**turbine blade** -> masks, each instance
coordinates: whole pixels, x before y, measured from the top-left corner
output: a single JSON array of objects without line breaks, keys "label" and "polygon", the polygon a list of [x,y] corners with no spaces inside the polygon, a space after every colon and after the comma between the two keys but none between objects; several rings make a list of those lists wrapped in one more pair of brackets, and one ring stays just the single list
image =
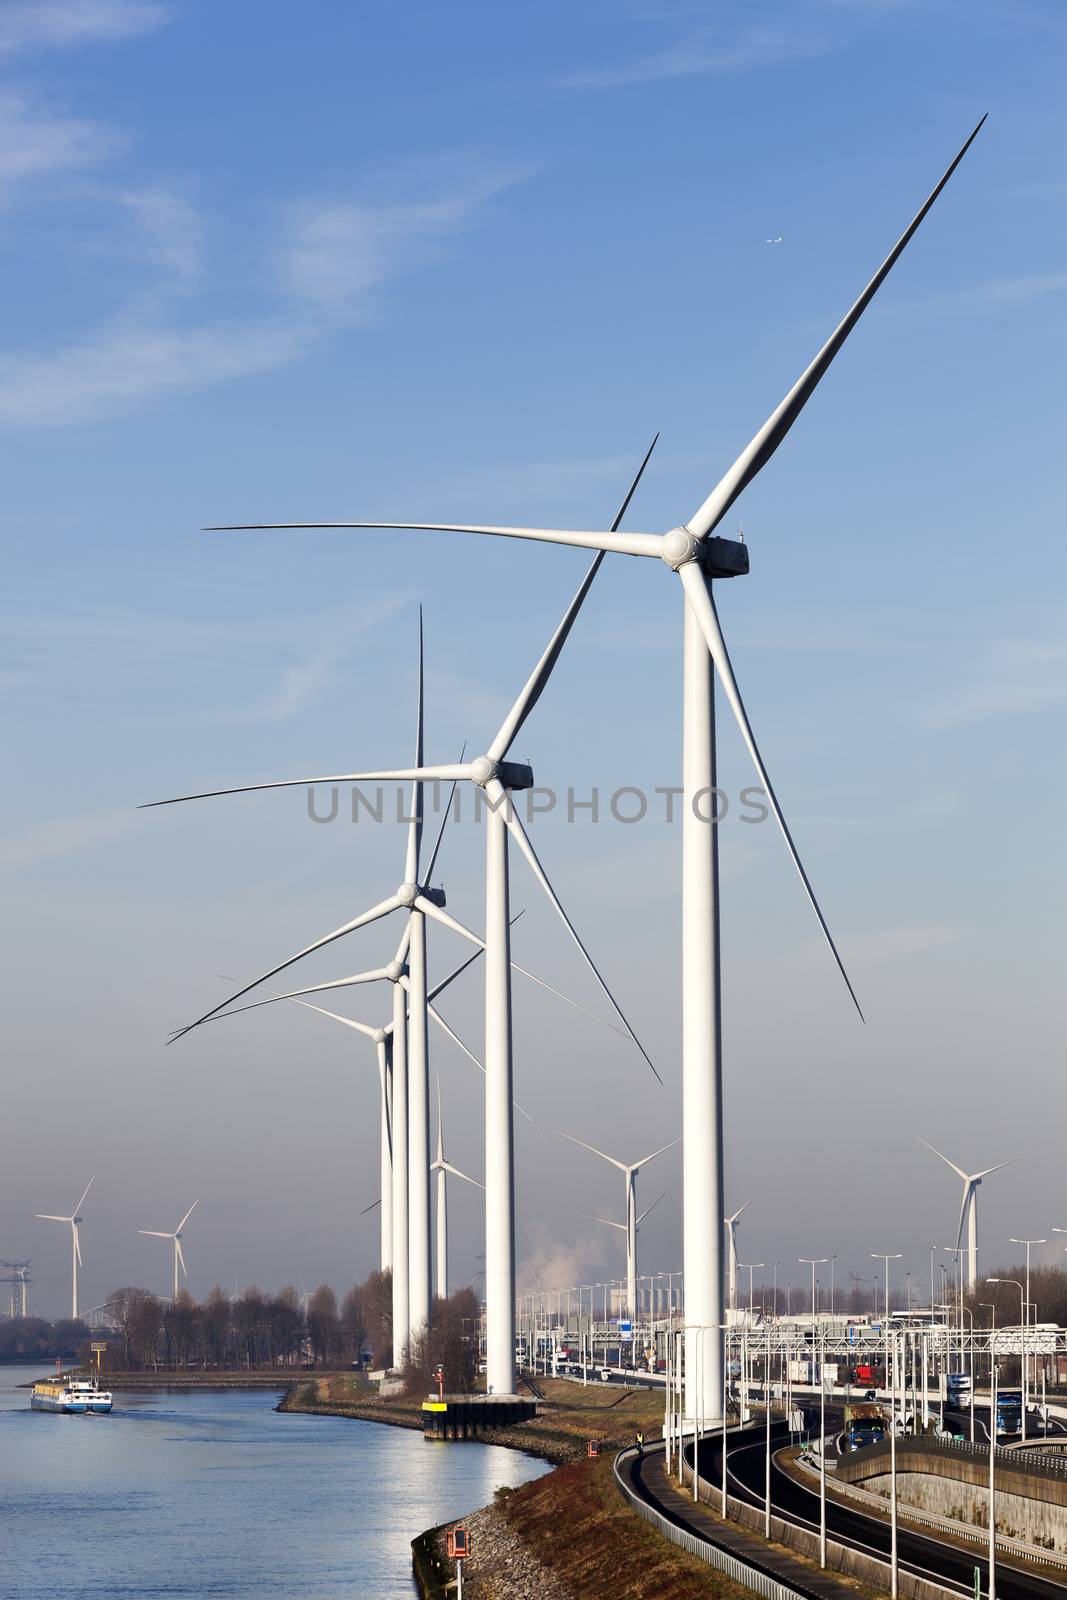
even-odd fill
[{"label": "turbine blade", "polygon": [[585,1220],[592,1220],[607,1226],[626,1232],[626,1225],[607,1219],[589,1214],[585,1214]]},{"label": "turbine blade", "polygon": [[625,1164],[593,1146],[557,1128],[555,1132],[561,1137],[580,1146],[597,1155],[624,1173],[628,1170]]},{"label": "turbine blade", "polygon": [[[543,890],[557,912],[587,964],[629,1035],[657,1079],[662,1084],[662,1079],[626,1017],[566,913],[548,879],[525,830],[513,806],[505,804],[502,813],[509,831],[523,853]],[[500,786],[492,782],[488,787],[492,790]]]},{"label": "turbine blade", "polygon": [[939,1150],[922,1137],[913,1133],[912,1137],[942,1160],[966,1183],[969,1179],[969,1175],[953,1163]]},{"label": "turbine blade", "polygon": [[[227,1011],[209,1020],[217,1021],[284,1000],[292,1000],[301,1004],[299,997],[308,994],[315,994],[370,981],[371,977],[385,979],[388,975],[384,968],[373,974],[360,974],[352,977],[305,987],[294,991],[272,994],[269,998]],[[376,1030],[342,1017],[336,1019],[343,1021],[372,1035]],[[318,1006],[311,1006],[310,1009],[321,1010]],[[331,1011],[322,1014],[333,1016]]]},{"label": "turbine blade", "polygon": [[[442,818],[425,874],[420,881],[423,885],[432,883],[432,876],[436,863],[449,817],[458,779],[452,781],[448,800],[444,808]],[[464,765],[466,749],[466,741],[464,741],[459,760],[460,765]]]},{"label": "turbine blade", "polygon": [[364,1034],[369,1037],[374,1038],[378,1030],[362,1023],[325,1009],[306,1001],[297,999],[295,1003],[344,1024],[349,1027]]},{"label": "turbine blade", "polygon": [[396,768],[379,771],[281,780],[183,795],[141,805],[136,809],[149,809],[196,800],[246,793],[314,785],[385,781],[406,781],[420,778],[432,781],[471,778],[470,768],[449,765],[412,768]]},{"label": "turbine blade", "polygon": [[84,1192],[77,1205],[73,1214],[74,1216],[78,1215],[90,1189],[96,1178],[92,1177],[86,1187]]},{"label": "turbine blade", "polygon": [[147,1236],[158,1237],[170,1240],[175,1236],[170,1233],[152,1230],[138,1230],[139,1234]]},{"label": "turbine blade", "polygon": [[1003,1168],[1016,1162],[1022,1157],[1015,1157],[975,1174],[967,1175],[975,1180],[980,1180]]},{"label": "turbine blade", "polygon": [[[486,753],[491,761],[503,760],[544,690],[581,607],[606,553],[605,548],[600,548],[575,595],[538,663]],[[622,503],[612,526],[612,534],[615,535],[648,463],[658,438],[658,433],[653,440]]]},{"label": "turbine blade", "polygon": [[198,1200],[196,1200],[179,1223],[175,1233],[179,1234],[187,1222],[198,1204]]},{"label": "turbine blade", "polygon": [[651,1205],[646,1208],[646,1210],[639,1215],[636,1220],[636,1226],[638,1227],[665,1196],[668,1191],[663,1191]]},{"label": "turbine blade", "polygon": [[753,1195],[743,1204],[741,1208],[731,1216],[725,1218],[724,1220],[728,1226],[735,1224],[743,1212],[756,1196]]},{"label": "turbine blade", "polygon": [[972,1186],[968,1181],[965,1185],[961,1209],[955,1252],[958,1256],[961,1248],[964,1226],[967,1212],[968,1202],[972,1200],[974,1191]]},{"label": "turbine blade", "polygon": [[[412,790],[405,870],[405,882],[419,884],[419,861],[422,831],[423,792],[421,781],[415,780],[412,784]],[[424,760],[423,742],[424,738],[424,653],[422,605],[419,607],[418,690],[414,768],[421,768]]]},{"label": "turbine blade", "polygon": [[78,1264],[82,1265],[82,1256],[80,1248],[79,1230],[77,1223],[71,1220],[74,1250]]},{"label": "turbine blade", "polygon": [[589,1008],[573,999],[518,963],[512,961],[512,969],[593,1019],[622,1038],[629,1038],[628,1034]]},{"label": "turbine blade", "polygon": [[546,529],[499,525],[452,524],[417,522],[320,521],[316,522],[264,523],[211,526],[202,531],[254,531],[332,529],[367,529],[456,532],[519,538],[635,556],[659,556],[662,536],[658,534]]},{"label": "turbine blade", "polygon": [[631,1164],[630,1170],[635,1171],[645,1166],[661,1154],[681,1143],[681,1135],[667,1145],[654,1152],[640,1161]]},{"label": "turbine blade", "polygon": [[379,1198],[360,1211],[359,1215],[362,1216],[379,1207],[381,1203],[381,1199]]},{"label": "turbine blade", "polygon": [[441,1162],[442,1168],[448,1173],[467,1182],[472,1185],[484,1190],[485,1185],[462,1171],[446,1160]]},{"label": "turbine blade", "polygon": [[[484,1065],[455,1032],[429,1000],[427,1007],[429,1015],[454,1043],[484,1075],[485,1070]],[[514,1108],[535,1127],[540,1131],[545,1131],[541,1125],[517,1100],[513,1099]]]},{"label": "turbine blade", "polygon": [[414,902],[414,909],[418,910],[465,939],[479,946],[479,951],[484,950],[484,941],[422,894],[418,894]]},{"label": "turbine blade", "polygon": [[402,964],[406,963],[410,944],[411,930],[411,920],[409,916],[404,923],[404,930],[396,950],[395,959]]},{"label": "turbine blade", "polygon": [[34,1214],[37,1219],[46,1220],[54,1220],[67,1223],[72,1223],[73,1218],[69,1216],[61,1216],[50,1214]]},{"label": "turbine blade", "polygon": [[184,1275],[188,1279],[188,1273],[181,1246],[180,1240],[175,1236],[174,1240],[177,1256]]},{"label": "turbine blade", "polygon": [[694,563],[687,563],[679,572],[690,607],[703,633],[726,695],[810,903],[861,1020],[865,1020],[854,990],[799,856],[756,743],[734,674],[708,582],[702,570]]},{"label": "turbine blade", "polygon": [[713,490],[687,526],[696,538],[703,539],[712,531],[739,495],[777,450],[862,314],[946,185],[985,121],[983,116],[905,231],[815,358]]},{"label": "turbine blade", "polygon": [[345,935],[382,917],[399,908],[402,902],[394,894],[376,906],[306,947],[249,983],[191,1024],[179,1030],[168,1042],[173,1043],[194,1028],[211,1019],[245,994],[309,954]]}]

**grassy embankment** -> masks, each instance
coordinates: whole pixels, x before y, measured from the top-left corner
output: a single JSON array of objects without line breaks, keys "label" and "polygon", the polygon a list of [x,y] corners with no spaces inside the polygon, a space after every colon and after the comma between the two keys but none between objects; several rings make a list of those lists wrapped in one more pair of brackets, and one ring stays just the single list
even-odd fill
[{"label": "grassy embankment", "polygon": [[[517,1489],[499,1491],[492,1507],[478,1513],[478,1545],[493,1548],[498,1557],[485,1570],[474,1556],[463,1588],[471,1600],[515,1593],[502,1573],[499,1551],[511,1550],[551,1574],[563,1591],[594,1600],[610,1596],[614,1600],[742,1600],[746,1592],[662,1538],[624,1504],[613,1482],[612,1461],[615,1450],[632,1442],[638,1430],[652,1437],[662,1426],[663,1398],[654,1392],[593,1384],[585,1388],[562,1380],[537,1379],[544,1396],[541,1414],[531,1422],[481,1436],[486,1441],[520,1449],[558,1463],[556,1470]],[[281,1408],[349,1416],[422,1430],[421,1401],[402,1397],[386,1399],[356,1389],[354,1374],[314,1377],[292,1391]],[[596,1438],[603,1452],[596,1460],[587,1458],[588,1440]],[[443,1537],[431,1541],[432,1553],[444,1558]]]}]

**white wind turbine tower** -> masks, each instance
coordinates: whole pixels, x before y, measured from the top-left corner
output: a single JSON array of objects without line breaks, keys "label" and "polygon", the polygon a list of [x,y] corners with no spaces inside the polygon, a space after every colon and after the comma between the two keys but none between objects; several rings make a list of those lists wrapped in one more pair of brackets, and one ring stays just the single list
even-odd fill
[{"label": "white wind turbine tower", "polygon": [[174,1232],[161,1232],[153,1230],[137,1230],[144,1236],[158,1237],[172,1241],[173,1249],[173,1297],[176,1301],[179,1290],[179,1269],[188,1279],[188,1273],[181,1246],[182,1231],[199,1201],[196,1200],[180,1221]]},{"label": "white wind turbine tower", "polygon": [[[628,1316],[633,1320],[637,1311],[637,1233],[640,1220],[637,1211],[637,1191],[636,1182],[639,1171],[659,1156],[683,1141],[679,1138],[634,1163],[624,1163],[587,1143],[558,1129],[560,1136],[598,1156],[623,1173],[625,1186],[625,1224],[609,1223],[614,1227],[623,1227],[626,1235],[627,1298],[626,1303]],[[594,1218],[604,1223],[608,1219]]]},{"label": "white wind turbine tower", "polygon": [[485,1186],[476,1179],[463,1172],[445,1157],[443,1141],[443,1122],[440,1079],[438,1074],[437,1087],[438,1109],[438,1128],[437,1151],[432,1167],[437,1177],[437,1297],[442,1300],[448,1298],[448,1235],[447,1212],[447,1175],[450,1174],[484,1191]]},{"label": "white wind turbine tower", "polygon": [[82,1262],[79,1235],[79,1227],[82,1220],[80,1213],[94,1178],[90,1179],[72,1215],[64,1216],[49,1214],[34,1214],[39,1220],[52,1220],[69,1224],[72,1230],[72,1320],[78,1320],[78,1270]]},{"label": "white wind turbine tower", "polygon": [[[717,673],[807,895],[856,1007],[858,1003],[790,834],[751,729],[721,629],[712,590],[713,582],[748,573],[750,553],[744,544],[712,535],[733,504],[778,449],[863,313],[943,189],[984,122],[984,115],[901,237],[817,355],[688,522],[662,534],[550,529],[478,524],[346,521],[238,525],[245,528],[394,528],[451,531],[529,539],[657,560],[678,576],[684,594],[683,665],[682,996],[683,1115],[686,1132],[683,1171],[683,1269],[686,1287],[686,1413],[691,1416],[701,1409],[693,1386],[699,1370],[704,1397],[722,1394],[723,1261],[721,1228],[710,1220],[724,1216],[718,862],[717,829],[703,821],[699,809],[716,790],[714,678]],[[702,1342],[702,1359],[697,1360],[696,1341]]]},{"label": "white wind turbine tower", "polygon": [[[486,1084],[486,1272],[487,1388],[496,1394],[515,1392],[515,1296],[511,982],[508,840],[513,837],[596,979],[646,1061],[656,1071],[554,892],[510,798],[511,791],[533,787],[533,769],[507,759],[515,739],[541,695],[604,556],[599,551],[541,658],[484,755],[469,763],[304,778],[179,797],[183,801],[221,794],[322,783],[397,781],[468,781],[484,792],[486,801],[485,1052]],[[480,945],[483,941],[432,905],[413,883],[411,900],[386,902],[358,922],[382,914],[396,903],[413,904]],[[618,528],[655,446],[654,439],[612,526]],[[330,937],[338,937],[356,924],[349,924]]]},{"label": "white wind turbine tower", "polygon": [[[957,1253],[963,1248],[967,1257],[966,1284],[968,1292],[972,1292],[978,1287],[978,1275],[977,1190],[983,1179],[1018,1160],[1018,1156],[973,1174],[966,1172],[919,1135],[913,1134],[914,1138],[942,1160],[962,1180],[963,1188],[960,1216],[955,1249]],[[967,1245],[963,1246],[963,1235],[966,1227]]]},{"label": "white wind turbine tower", "polygon": [[736,1231],[739,1218],[756,1197],[752,1196],[733,1214],[724,1219],[727,1232],[728,1254],[728,1269],[727,1282],[729,1310],[733,1313],[737,1311],[737,1283],[738,1261],[736,1241]]}]

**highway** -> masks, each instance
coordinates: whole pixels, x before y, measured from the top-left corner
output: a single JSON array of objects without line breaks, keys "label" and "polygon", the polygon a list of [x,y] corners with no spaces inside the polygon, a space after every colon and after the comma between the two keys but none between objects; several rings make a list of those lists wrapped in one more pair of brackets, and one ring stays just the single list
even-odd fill
[{"label": "highway", "polygon": [[[975,1567],[981,1567],[984,1591],[988,1583],[987,1563],[981,1546],[961,1550],[942,1542],[936,1535],[925,1535],[900,1526],[898,1533],[898,1561],[901,1569],[916,1573],[973,1596]],[[761,1424],[728,1435],[728,1491],[762,1509],[765,1465],[765,1435]],[[890,1549],[889,1523],[855,1508],[842,1506],[827,1497],[827,1533],[833,1540],[888,1560]],[[776,1514],[818,1533],[819,1521],[819,1488],[795,1482],[772,1457],[772,1505]],[[1066,1600],[1067,1581],[1035,1576],[1015,1566],[1003,1554],[998,1554],[996,1588],[1000,1600]],[[700,1474],[711,1483],[720,1484],[721,1442],[708,1438],[700,1443]],[[782,1424],[777,1424],[772,1439],[780,1449],[786,1437]]]}]

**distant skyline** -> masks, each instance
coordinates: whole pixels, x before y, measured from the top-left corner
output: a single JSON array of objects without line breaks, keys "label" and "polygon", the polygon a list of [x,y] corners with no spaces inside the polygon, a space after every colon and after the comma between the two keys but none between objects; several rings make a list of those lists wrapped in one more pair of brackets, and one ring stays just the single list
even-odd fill
[{"label": "distant skyline", "polygon": [[[740,1224],[742,1260],[838,1252],[842,1282],[876,1250],[899,1251],[918,1281],[958,1225],[958,1180],[908,1136],[915,1129],[970,1172],[1022,1155],[980,1191],[982,1262],[1011,1260],[1010,1239],[1063,1226],[1063,787],[1067,697],[1062,386],[1065,298],[1063,12],[1048,0],[780,0],[375,8],[266,0],[36,0],[0,15],[0,282],[13,313],[0,362],[0,454],[8,535],[0,609],[0,729],[11,775],[0,830],[4,1002],[0,1258],[33,1258],[31,1307],[58,1314],[69,1304],[70,1238],[32,1213],[64,1211],[96,1173],[81,1230],[85,1305],[126,1281],[166,1292],[170,1258],[136,1230],[200,1204],[189,1224],[190,1289],[362,1279],[376,1259],[377,1130],[374,1052],[296,1006],[270,1007],[164,1042],[223,993],[218,973],[249,977],[394,887],[395,823],[314,825],[301,791],[139,814],[137,804],[195,787],[387,764],[411,755],[417,605],[426,607],[427,758],[445,761],[511,702],[576,586],[581,554],[431,533],[202,534],[208,522],[364,515],[602,526],[658,428],[663,436],[626,526],[661,531],[685,519],[810,358],[984,110],[983,133],[784,447],[730,516],[752,549],[751,576],[720,587],[722,615],[756,734],[868,1021],[857,1023],[773,825],[722,824],[728,1209],[756,1193]],[[516,983],[516,1093],[539,1121],[614,1152],[663,1145],[679,1135],[677,829],[657,803],[640,823],[568,821],[565,801],[530,825],[554,883],[666,1081],[659,1090],[632,1045],[539,990]],[[670,786],[679,772],[677,597],[608,559],[518,753],[560,795]],[[519,1120],[519,1281],[573,1283],[623,1274],[623,1248],[583,1216],[617,1210],[614,1173]],[[594,1010],[598,994],[520,865],[514,870],[515,957]],[[437,1041],[451,1160],[482,1177],[480,1075]],[[481,926],[480,832],[467,818],[448,835],[438,871],[456,915]],[[680,1268],[680,1161],[675,1150],[656,1163],[665,1198],[640,1230],[641,1265]],[[308,983],[388,960],[391,934],[368,929],[296,969]],[[481,1197],[458,1184],[450,1195],[450,1255],[457,1284],[477,1272]],[[473,1050],[481,1049],[477,967],[441,1008]],[[732,800],[756,778],[724,717],[719,782]],[[387,1002],[367,992],[338,1007],[375,1023]],[[459,958],[432,938],[431,975]]]}]

